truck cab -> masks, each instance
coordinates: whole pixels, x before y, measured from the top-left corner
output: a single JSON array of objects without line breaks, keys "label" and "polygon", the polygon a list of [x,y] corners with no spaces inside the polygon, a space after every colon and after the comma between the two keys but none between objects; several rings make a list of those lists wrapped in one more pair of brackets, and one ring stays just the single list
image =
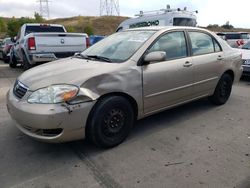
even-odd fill
[{"label": "truck cab", "polygon": [[198,13],[198,11],[188,11],[186,7],[183,10],[179,8],[175,9],[171,9],[169,5],[167,5],[166,9],[162,9],[158,10],[143,12],[145,11],[140,11],[140,13],[134,16],[136,16],[135,18],[131,18],[124,21],[119,25],[116,31],[118,32],[127,29],[142,27],[155,26],[188,26],[195,27],[197,23],[197,19],[195,13]]}]

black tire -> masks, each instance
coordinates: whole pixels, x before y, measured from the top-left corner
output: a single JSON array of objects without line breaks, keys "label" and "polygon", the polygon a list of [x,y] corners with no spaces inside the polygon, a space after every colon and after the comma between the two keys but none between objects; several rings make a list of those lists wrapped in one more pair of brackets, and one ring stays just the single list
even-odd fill
[{"label": "black tire", "polygon": [[123,97],[117,96],[109,96],[111,97],[106,97],[99,101],[97,103],[91,113],[89,118],[86,132],[88,140],[89,140],[97,146],[103,148],[110,148],[120,144],[120,143],[124,141],[129,134],[133,126],[134,120],[134,112],[132,107],[128,100]]},{"label": "black tire", "polygon": [[6,57],[8,56],[3,53],[3,59],[4,63],[8,64],[10,59],[8,58],[10,57]]},{"label": "black tire", "polygon": [[12,53],[10,56],[9,65],[9,67],[14,68],[16,68],[17,64],[17,62],[15,57]]},{"label": "black tire", "polygon": [[24,70],[28,70],[28,69],[32,68],[32,66],[28,61],[24,52],[23,53],[23,57],[22,61],[23,67]]},{"label": "black tire", "polygon": [[4,63],[7,64],[9,63],[9,59],[5,58],[7,59],[4,59]]},{"label": "black tire", "polygon": [[213,95],[209,97],[210,101],[214,104],[218,105],[222,105],[226,103],[230,96],[232,88],[233,80],[233,78],[228,74],[223,74],[220,79],[217,85]]}]

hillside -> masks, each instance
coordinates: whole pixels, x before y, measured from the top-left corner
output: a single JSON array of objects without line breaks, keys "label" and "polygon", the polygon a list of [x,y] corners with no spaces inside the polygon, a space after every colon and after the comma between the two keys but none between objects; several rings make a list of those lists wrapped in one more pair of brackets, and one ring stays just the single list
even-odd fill
[{"label": "hillside", "polygon": [[77,17],[65,18],[54,19],[46,21],[49,23],[60,24],[61,24],[65,26],[70,32],[83,32],[86,27],[90,28],[93,30],[93,34],[100,35],[108,35],[115,32],[119,24],[123,21],[129,17],[113,16],[108,16],[94,17],[84,16],[86,17],[80,16]]},{"label": "hillside", "polygon": [[[97,17],[91,16],[76,16],[78,17],[62,18],[47,20],[45,20],[44,23],[55,24],[61,24],[65,26],[69,33],[70,32],[82,32],[86,31],[86,29],[90,32],[87,32],[93,34],[98,35],[109,35],[115,32],[119,24],[123,21],[127,19],[128,19],[128,17],[116,16],[95,16]],[[7,23],[14,19],[11,18],[1,17],[0,16],[0,20],[1,20],[5,23],[5,27],[7,27]],[[7,34],[6,32],[0,32],[0,38],[4,38]],[[29,18],[26,19],[32,22],[37,22],[33,19]],[[16,28],[16,34],[19,28]],[[17,18],[16,18],[15,20],[21,20]]]},{"label": "hillside", "polygon": [[[123,21],[127,19],[128,19],[128,17],[116,16],[85,16],[75,16],[77,17],[63,18],[53,19],[43,21],[46,23],[53,24],[51,23],[57,24],[61,24],[65,26],[69,33],[70,32],[86,32],[91,34],[100,35],[108,35],[115,32],[119,24]],[[217,26],[219,27],[202,27],[208,29],[215,32],[228,31],[226,32],[235,31],[242,31],[249,32],[250,34],[250,29],[242,28],[235,28],[231,30],[223,29],[224,28]],[[13,19],[11,18],[1,18],[0,16],[0,20],[2,19],[5,23],[7,28],[7,23],[11,21]],[[2,38],[6,36],[6,32],[2,32],[4,33],[0,33],[0,38]],[[26,18],[33,22],[37,22],[35,20],[31,18]],[[16,34],[18,30],[18,28],[17,27],[15,32]]]}]

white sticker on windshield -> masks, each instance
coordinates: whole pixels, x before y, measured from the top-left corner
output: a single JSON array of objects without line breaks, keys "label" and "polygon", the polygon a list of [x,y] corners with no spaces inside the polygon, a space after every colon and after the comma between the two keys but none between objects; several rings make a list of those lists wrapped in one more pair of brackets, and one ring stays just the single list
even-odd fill
[{"label": "white sticker on windshield", "polygon": [[134,42],[138,42],[142,43],[146,41],[148,38],[149,37],[134,37],[132,38],[131,38],[127,41]]}]

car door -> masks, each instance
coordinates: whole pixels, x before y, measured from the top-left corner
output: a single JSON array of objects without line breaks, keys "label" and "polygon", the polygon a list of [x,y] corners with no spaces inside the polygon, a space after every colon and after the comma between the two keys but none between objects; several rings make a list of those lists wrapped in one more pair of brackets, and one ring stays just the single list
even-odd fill
[{"label": "car door", "polygon": [[221,73],[221,69],[223,66],[223,52],[221,47],[218,42],[213,36],[208,33],[199,31],[189,31],[188,34],[190,39],[192,52],[192,59],[194,74],[194,87],[193,91],[194,93],[194,97],[201,97],[210,94],[212,94],[219,79]]},{"label": "car door", "polygon": [[155,43],[148,49],[148,53],[155,51],[162,51],[166,52],[166,60],[159,62],[150,62],[149,64],[142,67],[143,81],[144,112],[145,114],[149,114],[159,110],[161,110],[178,103],[181,103],[189,99],[192,92],[193,74],[192,61],[188,54],[187,42],[185,34],[183,31],[175,31],[166,33],[157,39]]}]

